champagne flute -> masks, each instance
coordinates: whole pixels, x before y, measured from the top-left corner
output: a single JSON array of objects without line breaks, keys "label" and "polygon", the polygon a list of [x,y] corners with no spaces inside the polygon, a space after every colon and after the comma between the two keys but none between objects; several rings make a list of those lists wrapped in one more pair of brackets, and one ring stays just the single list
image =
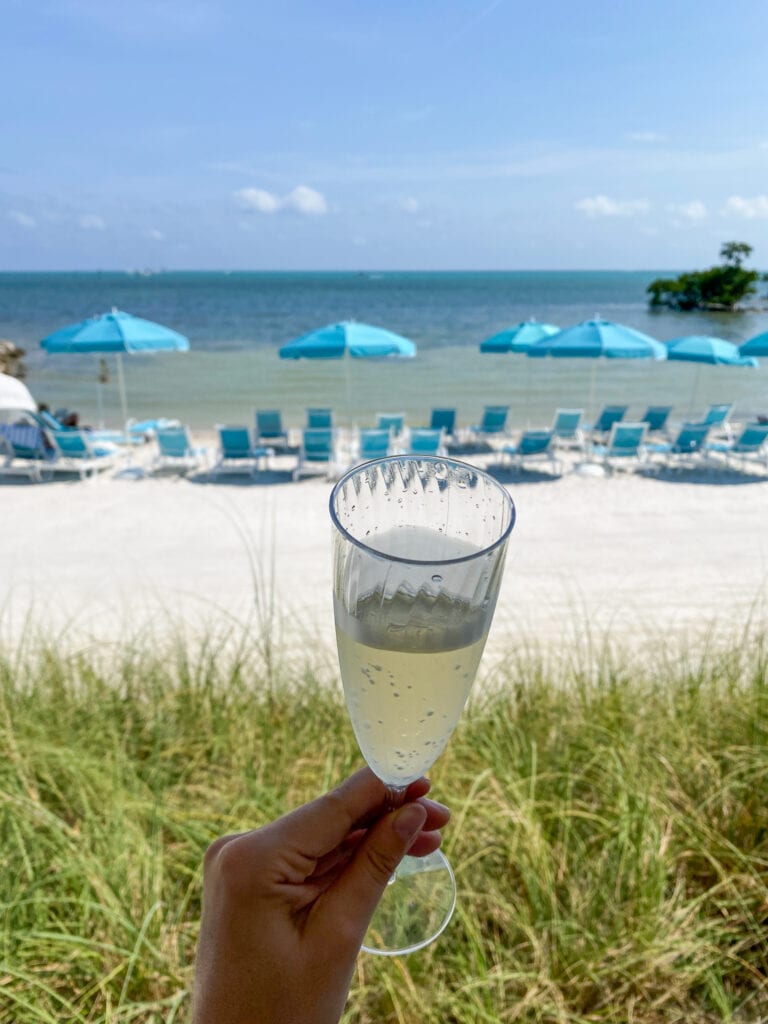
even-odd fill
[{"label": "champagne flute", "polygon": [[[333,600],[339,660],[347,707],[360,749],[371,768],[387,787],[387,803],[392,810],[402,804],[408,785],[427,771],[445,747],[466,703],[487,638],[502,577],[507,540],[515,522],[515,509],[507,490],[490,476],[460,461],[428,456],[395,456],[358,465],[336,483],[329,502],[334,532]],[[440,850],[423,858],[404,857],[373,917],[363,949],[388,956],[412,952],[433,941],[446,927],[456,903],[454,872]]]}]

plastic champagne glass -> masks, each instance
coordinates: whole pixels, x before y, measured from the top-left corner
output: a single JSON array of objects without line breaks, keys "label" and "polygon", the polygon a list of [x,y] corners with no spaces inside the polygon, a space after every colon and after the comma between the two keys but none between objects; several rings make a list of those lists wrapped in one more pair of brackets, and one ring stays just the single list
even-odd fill
[{"label": "plastic champagne glass", "polygon": [[[490,476],[462,462],[437,457],[397,456],[359,465],[341,478],[332,491],[329,508],[334,529],[333,599],[339,660],[347,707],[360,749],[369,766],[385,784],[391,809],[401,805],[408,785],[427,771],[445,747],[463,709],[476,674],[494,612],[504,565],[506,543],[515,522],[515,509],[507,490]],[[412,952],[432,942],[446,927],[456,903],[454,872],[440,850],[424,858],[405,857],[387,888],[369,928],[363,949],[392,956]]]}]

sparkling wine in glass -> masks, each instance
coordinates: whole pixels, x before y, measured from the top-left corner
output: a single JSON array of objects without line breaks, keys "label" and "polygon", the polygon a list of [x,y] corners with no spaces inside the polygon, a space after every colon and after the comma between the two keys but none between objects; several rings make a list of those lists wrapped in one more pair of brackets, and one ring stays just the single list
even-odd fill
[{"label": "sparkling wine in glass", "polygon": [[[334,611],[340,667],[347,706],[357,741],[368,765],[386,785],[391,808],[401,805],[408,785],[429,769],[445,747],[459,719],[476,674],[491,623],[503,571],[506,543],[515,521],[515,509],[507,490],[490,476],[462,462],[436,457],[396,456],[359,465],[338,481],[331,494],[330,511],[334,529]],[[455,906],[456,890],[452,869],[440,850],[424,858],[404,857],[377,910],[362,948],[389,956],[411,952],[433,941],[447,925]]]}]

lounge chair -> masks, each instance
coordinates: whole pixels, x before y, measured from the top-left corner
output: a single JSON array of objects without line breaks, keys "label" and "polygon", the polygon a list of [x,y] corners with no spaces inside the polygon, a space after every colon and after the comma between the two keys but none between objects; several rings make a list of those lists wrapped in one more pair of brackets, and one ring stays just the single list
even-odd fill
[{"label": "lounge chair", "polygon": [[592,435],[601,435],[608,434],[611,430],[614,424],[622,421],[624,416],[627,412],[628,406],[624,405],[605,405],[601,411],[597,419],[592,427],[588,428]]},{"label": "lounge chair", "polygon": [[667,423],[673,406],[656,406],[652,405],[647,407],[645,414],[640,418],[640,422],[645,422],[648,427],[648,433],[658,433],[662,432],[667,433]]},{"label": "lounge chair", "polygon": [[334,473],[334,465],[336,458],[336,431],[332,428],[307,428],[302,431],[300,448],[297,465],[293,472],[293,479],[296,480],[305,475],[323,473],[329,479]]},{"label": "lounge chair", "polygon": [[333,410],[330,408],[318,408],[314,407],[306,409],[307,418],[306,429],[333,429],[334,425],[333,420]]},{"label": "lounge chair", "polygon": [[41,428],[35,424],[9,424],[1,423],[0,428],[0,475],[20,475],[27,476],[33,481],[38,482],[43,479],[43,471],[48,461],[53,458],[53,450],[46,448],[45,436]]},{"label": "lounge chair", "polygon": [[419,429],[411,429],[407,449],[407,454],[416,455],[444,456],[448,455],[445,443],[445,435],[443,430],[435,429],[417,428]]},{"label": "lounge chair", "polygon": [[213,475],[244,472],[254,475],[260,470],[266,468],[269,459],[274,453],[274,449],[253,444],[249,430],[246,426],[232,425],[218,425],[217,429],[220,443],[217,460],[212,470]]},{"label": "lounge chair", "polygon": [[562,444],[566,446],[574,446],[581,450],[584,446],[584,439],[581,427],[581,421],[584,411],[580,409],[565,409],[557,408],[551,431],[555,445]]},{"label": "lounge chair", "polygon": [[751,423],[746,425],[740,434],[730,444],[714,443],[706,445],[707,454],[712,454],[723,457],[726,464],[731,468],[745,468],[750,464],[759,463],[768,471],[768,423]]},{"label": "lounge chair", "polygon": [[506,429],[509,406],[498,406],[494,405],[484,407],[481,423],[470,427],[470,433],[477,439],[487,440],[491,438],[498,438],[503,439],[506,435]]},{"label": "lounge chair", "polygon": [[159,451],[152,461],[151,472],[157,472],[161,470],[171,469],[187,472],[199,468],[207,453],[206,449],[194,446],[186,426],[175,428],[157,428],[156,433],[156,439]]},{"label": "lounge chair", "polygon": [[605,468],[611,471],[617,468],[628,468],[633,469],[647,460],[647,454],[645,442],[647,431],[647,424],[638,422],[614,422],[611,428],[608,440],[605,445],[599,444],[593,445],[591,449],[591,457],[601,462]]},{"label": "lounge chair", "polygon": [[677,470],[685,468],[694,468],[705,464],[705,456],[710,428],[707,424],[684,424],[679,430],[677,436],[668,443],[647,443],[646,448],[648,454],[668,468]]},{"label": "lounge chair", "polygon": [[99,470],[111,468],[122,453],[116,444],[106,441],[94,441],[88,431],[75,428],[48,431],[47,434],[53,446],[54,454],[53,460],[48,463],[46,468],[52,472],[77,472],[82,480],[90,474],[95,475]]},{"label": "lounge chair", "polygon": [[262,446],[287,448],[289,443],[288,432],[283,427],[281,414],[280,410],[256,410],[256,431],[255,444]]},{"label": "lounge chair", "polygon": [[363,462],[383,458],[393,453],[392,435],[389,429],[362,429],[358,431],[357,443],[357,454],[356,461]]},{"label": "lounge chair", "polygon": [[456,409],[452,408],[433,408],[431,411],[429,430],[439,430],[443,431],[445,440],[453,437],[456,431]]},{"label": "lounge chair", "polygon": [[405,426],[405,413],[377,413],[377,429],[382,430],[388,430],[394,439],[402,437]]},{"label": "lounge chair", "polygon": [[554,450],[555,435],[553,430],[527,430],[522,433],[518,443],[506,445],[501,450],[502,462],[521,469],[528,463],[536,461],[544,461],[548,462],[554,473],[559,475],[561,467]]},{"label": "lounge chair", "polygon": [[733,403],[726,404],[717,404],[709,406],[703,418],[697,421],[691,421],[698,424],[705,425],[713,429],[719,429],[730,441],[733,436],[733,431],[729,421],[730,414],[733,408]]}]

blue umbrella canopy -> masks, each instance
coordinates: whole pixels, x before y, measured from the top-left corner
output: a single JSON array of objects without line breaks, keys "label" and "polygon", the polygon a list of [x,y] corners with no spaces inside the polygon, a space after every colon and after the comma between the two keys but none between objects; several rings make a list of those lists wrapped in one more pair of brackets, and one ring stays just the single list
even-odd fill
[{"label": "blue umbrella canopy", "polygon": [[41,347],[50,353],[135,353],[165,351],[186,351],[190,348],[188,339],[179,333],[159,324],[133,316],[128,313],[114,309],[109,313],[89,318],[54,332],[41,341]]},{"label": "blue umbrella canopy", "polygon": [[278,350],[281,359],[342,359],[346,354],[354,358],[377,358],[390,357],[413,358],[416,353],[416,345],[408,339],[385,329],[353,321],[346,321],[320,328],[289,342]]},{"label": "blue umbrella canopy", "polygon": [[520,353],[525,352],[534,344],[544,339],[560,332],[560,328],[554,325],[538,323],[534,320],[529,320],[497,333],[480,343],[480,353],[505,353],[509,352]]},{"label": "blue umbrella canopy", "polygon": [[759,366],[757,359],[740,354],[738,347],[723,339],[715,337],[694,335],[678,338],[667,342],[668,360],[673,361],[687,361],[697,364],[690,401],[690,409],[692,416],[695,408],[699,374],[701,364],[753,367]]},{"label": "blue umbrella canopy", "polygon": [[768,331],[754,337],[743,343],[739,348],[739,354],[742,356],[768,356]]},{"label": "blue umbrella canopy", "polygon": [[748,355],[741,354],[737,346],[725,340],[716,337],[695,335],[678,338],[667,342],[667,356],[669,360],[677,360],[716,365],[724,365],[754,367],[759,365],[756,359]]},{"label": "blue umbrella canopy", "polygon": [[528,357],[581,358],[646,358],[664,360],[667,354],[665,346],[651,337],[624,325],[597,318],[566,329],[533,344],[527,351]]},{"label": "blue umbrella canopy", "polygon": [[128,419],[122,360],[122,353],[134,354],[169,351],[186,351],[190,348],[188,339],[179,333],[159,324],[114,309],[109,313],[89,318],[61,329],[49,335],[41,341],[41,347],[49,353],[85,354],[90,353],[114,353],[117,359],[119,389],[124,422]]}]

